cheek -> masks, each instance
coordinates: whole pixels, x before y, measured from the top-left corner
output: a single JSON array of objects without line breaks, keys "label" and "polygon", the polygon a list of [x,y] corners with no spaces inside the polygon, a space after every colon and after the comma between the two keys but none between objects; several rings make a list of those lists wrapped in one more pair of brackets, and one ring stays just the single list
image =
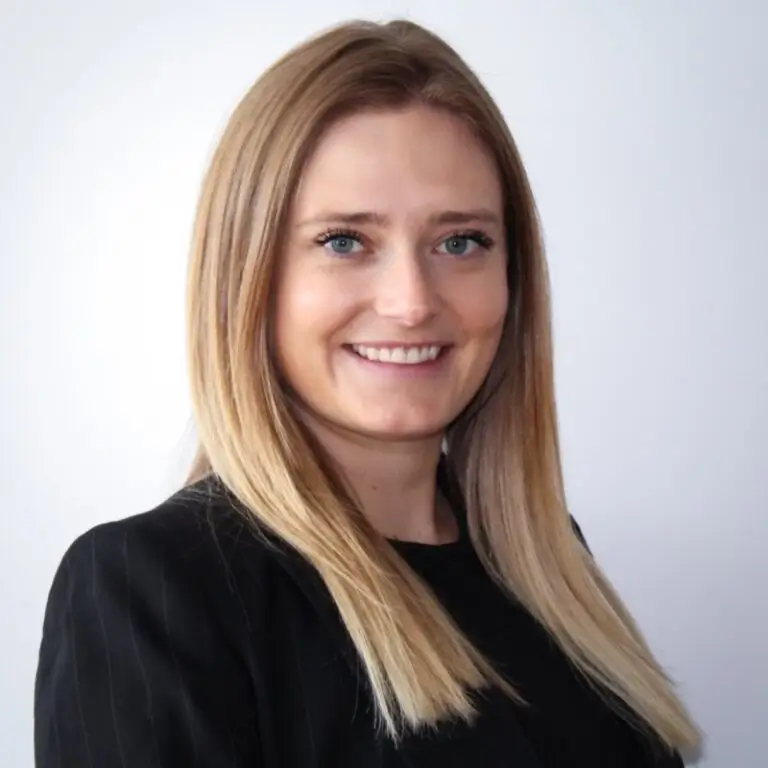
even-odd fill
[{"label": "cheek", "polygon": [[509,297],[505,276],[478,281],[474,286],[467,285],[456,293],[455,308],[465,332],[479,341],[496,342],[500,338],[507,312]]},{"label": "cheek", "polygon": [[313,270],[307,273],[297,269],[282,275],[276,287],[275,310],[274,316],[276,351],[279,359],[286,360],[299,356],[315,355],[325,352],[321,342],[331,338],[344,325],[350,314],[349,301],[345,300],[345,292],[336,280],[329,279],[328,275]]},{"label": "cheek", "polygon": [[280,276],[275,288],[274,321],[274,352],[279,368],[293,386],[297,383],[293,380],[297,365],[297,360],[306,354],[307,326],[311,323],[311,319],[317,312],[317,307],[312,306],[318,302],[307,288],[306,283],[288,271]]},{"label": "cheek", "polygon": [[306,402],[307,395],[317,388],[315,373],[320,369],[317,360],[318,350],[322,351],[322,346],[318,342],[324,331],[328,311],[322,292],[312,291],[311,282],[289,273],[281,276],[275,287],[273,323],[273,358],[284,381],[300,400]]}]

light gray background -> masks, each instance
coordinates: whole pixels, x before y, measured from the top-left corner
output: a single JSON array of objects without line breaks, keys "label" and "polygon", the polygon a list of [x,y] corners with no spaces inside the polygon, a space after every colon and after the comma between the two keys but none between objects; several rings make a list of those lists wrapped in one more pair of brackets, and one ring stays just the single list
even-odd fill
[{"label": "light gray background", "polygon": [[443,33],[478,71],[501,104],[527,162],[545,227],[554,290],[558,385],[565,464],[572,508],[600,559],[689,701],[709,737],[706,767],[751,768],[768,765],[767,485],[768,347],[766,203],[768,199],[768,2],[691,0],[528,0],[299,1],[82,0],[0,0],[0,326],[1,331],[0,592],[5,627],[0,634],[0,766],[13,768],[32,765],[32,690],[44,603],[55,567],[69,542],[92,524],[145,510],[175,488],[189,454],[183,327],[184,274],[194,202],[206,160],[230,110],[262,68],[305,35],[342,18],[409,16]]}]

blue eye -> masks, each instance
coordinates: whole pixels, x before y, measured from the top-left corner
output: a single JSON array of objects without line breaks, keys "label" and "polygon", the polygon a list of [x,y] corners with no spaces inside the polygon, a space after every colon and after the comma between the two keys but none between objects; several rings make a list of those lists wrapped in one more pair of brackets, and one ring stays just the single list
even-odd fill
[{"label": "blue eye", "polygon": [[444,247],[446,254],[457,256],[465,256],[472,252],[475,248],[479,247],[477,243],[467,237],[461,236],[455,236],[445,240],[441,245]]},{"label": "blue eye", "polygon": [[362,244],[359,236],[351,232],[334,231],[323,234],[319,237],[316,242],[334,255],[345,256],[360,252],[363,248]]},{"label": "blue eye", "polygon": [[481,232],[471,232],[467,233],[457,233],[443,240],[438,248],[438,252],[457,257],[465,257],[474,254],[479,248],[486,250],[492,247],[493,241],[487,236]]},{"label": "blue eye", "polygon": [[346,255],[355,252],[356,248],[361,248],[360,244],[348,237],[335,237],[326,243],[326,247],[328,247],[336,253]]}]

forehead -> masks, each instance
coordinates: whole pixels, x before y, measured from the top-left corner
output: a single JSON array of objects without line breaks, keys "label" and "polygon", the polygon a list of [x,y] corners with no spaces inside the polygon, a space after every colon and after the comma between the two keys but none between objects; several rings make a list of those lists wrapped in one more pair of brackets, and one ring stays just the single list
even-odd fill
[{"label": "forehead", "polygon": [[372,210],[393,215],[440,209],[458,210],[483,207],[501,210],[501,187],[496,165],[488,151],[460,119],[445,112],[418,106],[397,110],[361,112],[339,120],[322,136],[308,162],[296,195],[295,210],[298,215],[307,215],[319,208],[338,210]]}]

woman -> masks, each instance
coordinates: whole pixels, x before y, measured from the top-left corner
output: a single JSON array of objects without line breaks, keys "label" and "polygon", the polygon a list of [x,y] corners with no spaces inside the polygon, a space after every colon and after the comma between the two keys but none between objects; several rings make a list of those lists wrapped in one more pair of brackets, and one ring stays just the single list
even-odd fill
[{"label": "woman", "polygon": [[697,730],[631,618],[588,551],[566,509],[558,451],[546,271],[532,196],[524,169],[500,112],[474,75],[447,44],[411,22],[345,24],[309,41],[278,62],[257,82],[233,114],[207,174],[198,211],[188,289],[189,360],[200,451],[187,487],[151,512],[96,528],[77,540],[65,556],[49,597],[36,686],[36,750],[38,766],[329,766],[616,767],[681,765],[679,750],[697,745]]}]

